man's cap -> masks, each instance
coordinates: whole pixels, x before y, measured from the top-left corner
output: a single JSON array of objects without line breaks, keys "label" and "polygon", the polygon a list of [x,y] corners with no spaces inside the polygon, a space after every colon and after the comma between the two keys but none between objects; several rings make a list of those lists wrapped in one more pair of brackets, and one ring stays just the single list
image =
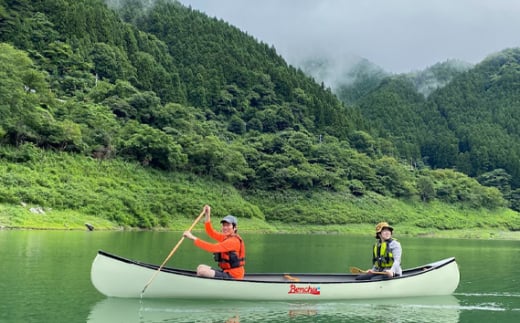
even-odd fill
[{"label": "man's cap", "polygon": [[237,220],[234,216],[230,215],[228,215],[224,217],[220,222],[221,223],[226,222],[232,224],[236,226],[237,224]]}]

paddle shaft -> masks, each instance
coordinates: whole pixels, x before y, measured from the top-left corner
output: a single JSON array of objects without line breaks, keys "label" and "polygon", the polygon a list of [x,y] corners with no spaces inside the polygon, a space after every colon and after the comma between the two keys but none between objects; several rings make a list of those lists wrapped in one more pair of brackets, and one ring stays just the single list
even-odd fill
[{"label": "paddle shaft", "polygon": [[[162,263],[152,276],[148,282],[144,287],[141,293],[141,298],[148,286],[150,285],[157,275],[168,261],[173,255],[179,247],[185,238],[183,235],[182,237]],[[204,209],[200,214],[195,220],[189,228],[188,231],[191,231],[194,227],[200,220],[205,213]]]}]

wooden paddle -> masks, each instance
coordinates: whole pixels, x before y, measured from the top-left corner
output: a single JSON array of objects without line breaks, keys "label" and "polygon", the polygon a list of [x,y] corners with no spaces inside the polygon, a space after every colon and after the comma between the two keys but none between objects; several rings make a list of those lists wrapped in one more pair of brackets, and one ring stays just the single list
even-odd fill
[{"label": "wooden paddle", "polygon": [[[369,272],[364,270],[363,270],[357,267],[350,267],[350,272],[356,274],[365,274]],[[382,274],[386,275],[388,273],[384,272],[372,272],[372,274]]]},{"label": "wooden paddle", "polygon": [[285,279],[295,282],[299,282],[300,280],[299,278],[291,276],[292,275],[286,274],[284,276]]},{"label": "wooden paddle", "polygon": [[[148,286],[152,283],[156,276],[161,270],[166,263],[173,255],[176,251],[183,241],[185,237],[183,235],[182,237],[179,241],[171,251],[170,253],[163,262],[157,270],[152,276],[148,282],[144,287],[141,293],[141,299],[143,295]],[[195,220],[189,228],[188,231],[191,231],[194,227],[200,220],[205,213],[204,209],[200,214]]]}]

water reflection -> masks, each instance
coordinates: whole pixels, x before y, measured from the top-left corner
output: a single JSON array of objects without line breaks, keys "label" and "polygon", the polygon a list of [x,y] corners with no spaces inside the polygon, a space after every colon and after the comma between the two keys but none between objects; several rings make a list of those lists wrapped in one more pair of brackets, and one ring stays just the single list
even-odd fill
[{"label": "water reflection", "polygon": [[405,298],[393,300],[368,300],[308,303],[302,302],[247,302],[225,301],[147,300],[107,298],[99,302],[93,307],[87,320],[91,323],[106,322],[123,322],[127,323],[138,322],[227,322],[231,323],[260,322],[363,322],[371,321],[384,322],[459,322],[460,307],[458,299],[453,296],[443,296],[441,297],[427,297]]},{"label": "water reflection", "polygon": [[[460,305],[463,311],[460,318],[460,322],[498,322],[503,323],[512,322],[517,323],[520,315],[520,306],[519,308],[520,293],[516,292],[495,292],[493,293],[457,293],[456,296],[459,300]],[[512,288],[517,288],[516,286]]]}]

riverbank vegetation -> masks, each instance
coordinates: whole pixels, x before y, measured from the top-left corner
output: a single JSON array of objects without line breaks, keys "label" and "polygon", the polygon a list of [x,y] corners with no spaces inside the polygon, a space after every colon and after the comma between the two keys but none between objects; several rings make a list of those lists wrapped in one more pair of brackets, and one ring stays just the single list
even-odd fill
[{"label": "riverbank vegetation", "polygon": [[5,229],[37,229],[86,230],[85,224],[89,223],[97,230],[186,230],[201,211],[204,204],[211,204],[214,217],[219,218],[229,214],[239,217],[240,230],[258,232],[283,232],[344,233],[365,234],[373,230],[373,225],[382,220],[387,221],[399,228],[400,234],[414,236],[478,237],[487,238],[513,238],[520,225],[520,215],[507,208],[484,209],[435,201],[426,204],[419,200],[399,200],[372,193],[359,197],[354,196],[347,190],[342,192],[310,191],[303,192],[296,190],[241,192],[231,185],[206,177],[200,177],[189,174],[155,171],[137,164],[116,160],[103,161],[62,153],[56,153],[35,149],[32,153],[37,157],[32,161],[21,163],[0,163],[1,181],[0,192],[3,202],[0,206],[0,225]]}]

